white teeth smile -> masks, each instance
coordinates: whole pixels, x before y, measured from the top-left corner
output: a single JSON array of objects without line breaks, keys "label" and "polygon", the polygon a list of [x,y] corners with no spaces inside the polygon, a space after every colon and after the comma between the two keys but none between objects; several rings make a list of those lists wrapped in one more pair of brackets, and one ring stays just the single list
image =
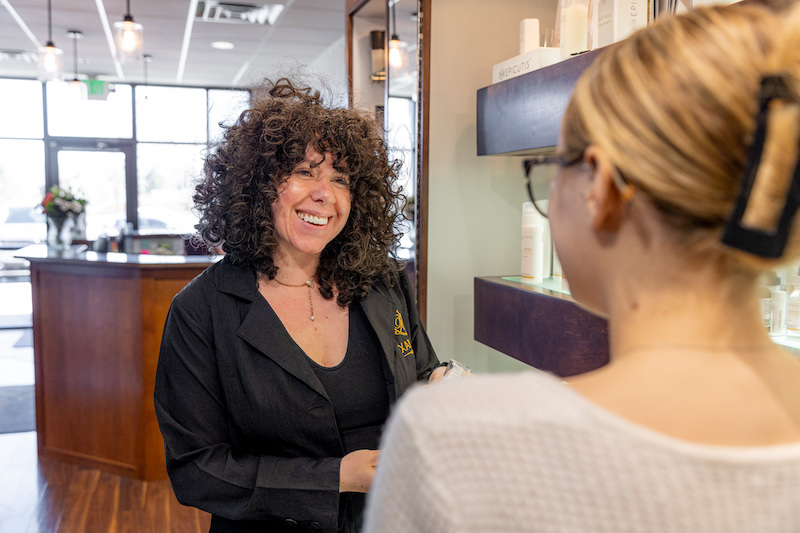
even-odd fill
[{"label": "white teeth smile", "polygon": [[299,218],[304,221],[316,225],[321,225],[319,226],[327,225],[329,217],[320,217],[312,215],[305,213],[297,213]]}]

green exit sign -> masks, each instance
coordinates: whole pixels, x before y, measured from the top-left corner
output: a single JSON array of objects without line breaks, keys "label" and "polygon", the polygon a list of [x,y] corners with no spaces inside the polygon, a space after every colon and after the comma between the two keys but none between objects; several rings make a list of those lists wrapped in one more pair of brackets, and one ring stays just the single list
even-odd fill
[{"label": "green exit sign", "polygon": [[93,80],[83,80],[87,87],[88,100],[106,100],[108,95],[113,89],[108,82],[97,80]]}]

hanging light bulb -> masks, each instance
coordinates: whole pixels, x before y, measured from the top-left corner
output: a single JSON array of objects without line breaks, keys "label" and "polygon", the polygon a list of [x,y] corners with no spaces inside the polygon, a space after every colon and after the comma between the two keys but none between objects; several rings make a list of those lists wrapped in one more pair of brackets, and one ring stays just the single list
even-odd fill
[{"label": "hanging light bulb", "polygon": [[406,42],[400,40],[397,35],[393,35],[389,43],[389,63],[391,68],[395,71],[408,70],[408,52],[407,50],[408,46]]},{"label": "hanging light bulb", "polygon": [[77,41],[83,37],[83,33],[78,30],[68,30],[67,33],[68,37],[73,40],[73,80],[69,82],[70,92],[73,96],[74,99],[88,99],[88,89],[85,83],[84,83],[78,79],[78,62]]},{"label": "hanging light bulb", "polygon": [[143,54],[143,77],[144,85],[147,86],[149,81],[148,72],[148,65],[153,59],[152,55],[147,54]]},{"label": "hanging light bulb", "polygon": [[47,46],[39,50],[39,63],[38,79],[41,81],[54,81],[63,79],[63,51],[55,47],[52,41],[48,41]]},{"label": "hanging light bulb", "polygon": [[39,49],[38,72],[38,79],[41,81],[50,81],[63,79],[63,51],[55,46],[52,39],[52,29],[51,2],[48,0],[48,40],[46,46]]},{"label": "hanging light bulb", "polygon": [[[153,60],[152,56],[148,54],[143,54],[143,62],[144,84],[145,90],[148,85],[149,81],[148,72],[148,64]],[[146,92],[143,100],[145,103],[149,102],[149,96]]]},{"label": "hanging light bulb", "polygon": [[127,11],[122,21],[114,23],[115,42],[117,57],[118,61],[123,64],[127,62],[141,62],[143,59],[143,26],[135,22],[130,12],[130,0],[127,0]]},{"label": "hanging light bulb", "polygon": [[400,39],[397,33],[396,26],[396,15],[395,11],[396,1],[391,6],[392,21],[393,31],[389,43],[389,59],[390,79],[398,79],[410,77],[408,51],[408,44]]}]

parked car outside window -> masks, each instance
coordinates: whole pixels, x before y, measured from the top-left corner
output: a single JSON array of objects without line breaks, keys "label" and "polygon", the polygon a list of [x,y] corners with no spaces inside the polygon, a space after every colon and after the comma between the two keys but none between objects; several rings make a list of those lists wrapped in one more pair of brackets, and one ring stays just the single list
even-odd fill
[{"label": "parked car outside window", "polygon": [[46,216],[38,210],[39,200],[35,200],[10,203],[0,206],[0,281],[15,280],[22,275],[27,275],[28,264],[26,260],[13,257],[17,250],[25,246],[46,241]]},{"label": "parked car outside window", "polygon": [[46,216],[38,210],[39,203],[35,200],[30,203],[19,203],[3,205],[0,209],[0,248],[7,249],[16,249],[31,244],[46,241]]}]

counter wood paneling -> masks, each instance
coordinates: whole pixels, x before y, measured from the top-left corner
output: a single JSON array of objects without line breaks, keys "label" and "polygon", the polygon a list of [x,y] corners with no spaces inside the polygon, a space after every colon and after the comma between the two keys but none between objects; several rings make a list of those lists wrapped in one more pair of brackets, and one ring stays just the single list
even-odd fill
[{"label": "counter wood paneling", "polygon": [[162,331],[172,297],[212,262],[207,256],[160,256],[86,253],[77,255],[48,253],[45,246],[31,246],[20,251],[19,255],[30,261],[33,304],[33,322],[37,437],[40,457],[50,457],[144,480],[162,479],[166,477],[163,443],[155,415],[153,400],[154,382]]}]

